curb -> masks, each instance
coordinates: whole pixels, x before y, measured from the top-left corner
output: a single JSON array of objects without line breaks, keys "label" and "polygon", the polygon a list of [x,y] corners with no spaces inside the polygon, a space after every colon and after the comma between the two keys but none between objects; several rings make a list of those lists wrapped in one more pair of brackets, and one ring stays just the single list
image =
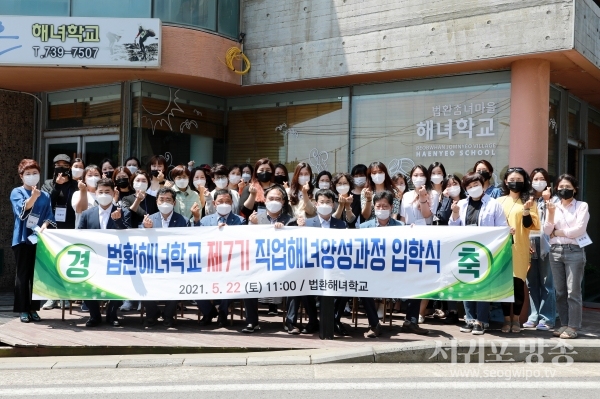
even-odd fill
[{"label": "curb", "polygon": [[25,358],[0,358],[0,370],[99,368],[152,368],[175,367],[225,367],[291,365],[312,365],[334,363],[469,363],[476,364],[500,362],[523,362],[536,364],[545,363],[600,362],[600,340],[581,340],[577,341],[532,339],[512,340],[451,340],[386,344],[367,347],[344,349],[325,349],[235,353],[196,353],[164,355],[149,354],[145,355],[125,355],[115,356],[105,355],[97,361],[94,357],[84,356],[77,357],[65,356],[50,358],[29,357]]}]

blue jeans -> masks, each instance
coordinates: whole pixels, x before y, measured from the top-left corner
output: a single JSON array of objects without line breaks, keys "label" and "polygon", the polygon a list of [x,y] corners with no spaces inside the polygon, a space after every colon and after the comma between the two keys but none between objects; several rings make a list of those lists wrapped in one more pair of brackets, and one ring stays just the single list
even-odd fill
[{"label": "blue jeans", "polygon": [[552,245],[550,253],[550,263],[554,280],[556,295],[556,303],[562,326],[566,326],[577,329],[581,329],[582,317],[582,289],[581,289],[586,259],[585,253],[584,249],[576,245]]},{"label": "blue jeans", "polygon": [[[544,260],[538,255],[536,258],[532,257],[530,269],[527,274],[527,283],[529,291],[530,303],[530,309],[528,321],[536,324],[543,321],[547,326],[552,327],[555,325],[556,313],[556,301],[553,276],[550,266],[550,260],[551,254],[547,254]],[[535,239],[536,250],[536,254],[540,254],[539,238]]]},{"label": "blue jeans", "polygon": [[477,321],[481,322],[485,326],[489,324],[490,304],[489,302],[473,301],[464,301],[465,315],[465,322],[470,323]]}]

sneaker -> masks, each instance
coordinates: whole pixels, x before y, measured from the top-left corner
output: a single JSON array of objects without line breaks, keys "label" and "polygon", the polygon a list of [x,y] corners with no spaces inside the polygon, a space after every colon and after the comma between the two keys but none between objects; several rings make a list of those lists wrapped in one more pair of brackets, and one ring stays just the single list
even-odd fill
[{"label": "sneaker", "polygon": [[89,312],[89,309],[85,303],[86,302],[82,302],[82,304],[80,310],[80,311],[85,312]]},{"label": "sneaker", "polygon": [[[536,328],[536,323],[534,322],[532,322],[528,320],[527,322],[523,323],[523,328]],[[541,321],[540,323],[542,323]]]},{"label": "sneaker", "polygon": [[402,326],[401,331],[407,333],[411,333],[419,335],[427,335],[429,334],[429,330],[422,328],[417,324],[410,321],[405,321]]},{"label": "sneaker", "polygon": [[49,310],[60,307],[59,306],[59,301],[53,300],[49,300],[43,305],[42,309],[45,310]]},{"label": "sneaker", "polygon": [[375,338],[381,335],[382,334],[381,330],[381,326],[379,323],[377,326],[373,327],[371,327],[367,333],[365,335],[366,338]]},{"label": "sneaker", "polygon": [[246,333],[252,333],[261,329],[259,325],[256,325],[248,324],[245,328],[241,330],[241,332]]},{"label": "sneaker", "polygon": [[473,323],[471,333],[474,335],[483,335],[485,331],[485,330],[482,324],[477,322],[478,323]]},{"label": "sneaker", "polygon": [[351,309],[348,305],[347,303],[344,309],[344,315],[347,316],[351,315],[352,310]]},{"label": "sneaker", "polygon": [[440,309],[436,309],[433,314],[433,317],[436,319],[442,319],[446,317],[446,313],[442,310]]},{"label": "sneaker", "polygon": [[130,311],[133,309],[133,305],[129,300],[125,300],[120,308],[121,311]]},{"label": "sneaker", "polygon": [[541,320],[538,324],[536,328],[536,330],[544,331],[548,331],[554,328],[552,327],[554,326],[548,325],[546,324],[544,320]]},{"label": "sneaker", "polygon": [[459,318],[457,312],[456,312],[450,311],[452,312],[449,312],[444,320],[444,323],[447,324],[457,324],[459,320]]},{"label": "sneaker", "polygon": [[419,315],[418,319],[418,323],[424,323],[425,321],[424,317],[421,315]]},{"label": "sneaker", "polygon": [[379,319],[382,319],[384,316],[385,309],[382,301],[379,305],[377,312],[377,315]]},{"label": "sneaker", "polygon": [[460,332],[469,333],[471,333],[473,329],[473,322],[468,321],[460,328]]}]

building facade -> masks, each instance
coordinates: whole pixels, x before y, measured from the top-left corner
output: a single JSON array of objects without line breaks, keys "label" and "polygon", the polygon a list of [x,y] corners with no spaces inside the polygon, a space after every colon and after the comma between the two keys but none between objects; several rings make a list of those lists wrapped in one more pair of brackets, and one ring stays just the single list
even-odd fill
[{"label": "building facade", "polygon": [[[293,168],[300,161],[310,162],[314,171],[346,172],[355,164],[380,160],[393,172],[408,172],[413,165],[441,161],[449,172],[463,174],[479,159],[488,159],[494,166],[496,183],[509,166],[546,167],[553,177],[566,172],[576,175],[581,183],[580,197],[589,202],[592,214],[588,232],[593,240],[600,240],[594,173],[600,169],[600,8],[593,0],[508,0],[472,1],[366,0],[154,0],[89,2],[81,0],[8,0],[0,3],[0,23],[17,15],[53,17],[62,22],[84,17],[131,20],[160,19],[158,67],[131,67],[24,65],[2,64],[11,32],[0,31],[0,88],[34,95],[0,91],[0,111],[3,163],[7,172],[0,189],[5,198],[19,179],[14,172],[21,157],[34,157],[42,162],[46,178],[52,174],[52,158],[59,153],[82,156],[88,165],[109,156],[121,162],[133,155],[145,162],[154,154],[164,154],[173,166],[189,162],[237,164],[252,162],[264,156]],[[590,246],[585,281],[585,298],[589,303],[600,302],[600,296],[592,287],[600,281],[597,246]],[[2,232],[3,264],[0,285],[10,287],[15,268],[10,248],[10,228]],[[232,46],[241,49],[251,62],[249,73],[240,75],[225,66],[225,55]],[[10,211],[5,200],[0,212],[10,219]],[[137,32],[137,25],[126,38],[128,44]],[[131,52],[138,54],[140,49],[122,44]],[[238,72],[247,65],[234,64]]]}]

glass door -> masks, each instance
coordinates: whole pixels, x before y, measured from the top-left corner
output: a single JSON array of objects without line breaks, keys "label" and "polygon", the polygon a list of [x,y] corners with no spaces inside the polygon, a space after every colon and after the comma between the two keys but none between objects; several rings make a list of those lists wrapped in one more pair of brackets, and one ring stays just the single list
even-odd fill
[{"label": "glass door", "polygon": [[99,135],[97,136],[83,136],[83,144],[84,160],[86,165],[93,164],[101,167],[101,161],[106,158],[110,158],[117,163],[119,162],[119,135]]},{"label": "glass door", "polygon": [[584,306],[593,307],[600,307],[600,291],[598,288],[600,285],[600,186],[596,181],[597,175],[600,170],[600,150],[585,150],[581,152],[580,181],[581,199],[587,203],[589,207],[590,219],[587,226],[587,231],[593,243],[585,248],[587,261],[584,274],[583,287],[583,294]]},{"label": "glass door", "polygon": [[46,179],[52,178],[54,170],[54,157],[59,154],[67,154],[72,160],[77,157],[81,157],[81,139],[79,135],[75,137],[59,138],[51,138],[46,140],[46,152],[45,150],[46,158],[45,163]]}]

